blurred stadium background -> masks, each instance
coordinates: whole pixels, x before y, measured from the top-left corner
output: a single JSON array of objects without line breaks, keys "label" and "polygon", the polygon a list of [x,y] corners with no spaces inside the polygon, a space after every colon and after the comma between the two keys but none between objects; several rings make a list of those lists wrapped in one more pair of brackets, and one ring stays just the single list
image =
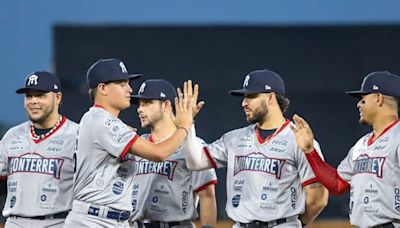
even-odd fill
[{"label": "blurred stadium background", "polygon": [[[99,58],[117,57],[125,62],[129,71],[142,73],[146,76],[132,85],[136,90],[142,81],[149,78],[164,78],[179,86],[185,79],[191,79],[200,84],[202,98],[207,104],[196,120],[198,135],[210,143],[227,131],[246,125],[239,99],[227,95],[228,90],[241,87],[243,77],[252,70],[268,68],[277,72],[285,79],[288,99],[292,102],[286,116],[290,118],[295,113],[299,113],[309,121],[322,148],[326,159],[332,166],[337,166],[354,142],[370,129],[358,125],[357,101],[345,95],[344,91],[359,88],[363,76],[372,71],[387,70],[400,75],[400,1],[355,0],[350,2],[343,0],[328,2],[316,1],[293,1],[285,0],[241,2],[224,0],[218,1],[153,0],[149,1],[55,1],[45,0],[39,1],[16,1],[0,2],[0,26],[2,30],[0,46],[1,85],[0,98],[3,109],[0,115],[0,136],[10,127],[24,121],[23,98],[13,92],[20,86],[28,73],[38,70],[53,70],[61,79],[64,89],[62,113],[78,123],[81,116],[91,105],[85,82],[85,74],[88,67]],[[330,197],[329,204],[312,227],[329,227],[323,222],[334,221],[333,227],[348,227],[348,195],[338,197]],[[219,220],[230,224],[224,209],[226,200],[225,189],[225,170],[218,170],[219,183],[217,187]],[[134,106],[122,114],[123,120],[133,126],[140,127]],[[140,133],[146,132],[139,128]]]}]

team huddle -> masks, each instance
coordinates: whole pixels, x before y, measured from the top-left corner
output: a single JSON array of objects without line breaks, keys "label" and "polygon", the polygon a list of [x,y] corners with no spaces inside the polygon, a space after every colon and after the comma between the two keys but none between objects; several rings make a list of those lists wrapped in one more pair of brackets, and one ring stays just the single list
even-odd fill
[{"label": "team huddle", "polygon": [[[245,76],[241,89],[228,91],[231,95],[242,97],[242,107],[249,125],[226,133],[213,143],[207,143],[196,135],[194,120],[204,105],[204,101],[198,101],[200,87],[187,80],[182,87],[177,89],[168,81],[161,79],[149,79],[140,85],[140,89],[135,93],[129,83],[143,75],[129,73],[123,62],[117,59],[100,59],[89,68],[86,75],[89,94],[94,104],[82,117],[78,125],[59,113],[59,109],[62,99],[62,85],[54,74],[43,71],[35,72],[27,76],[24,86],[15,92],[25,95],[24,106],[29,120],[8,130],[0,142],[0,174],[7,182],[7,196],[2,215],[7,217],[6,227],[124,227],[147,228],[189,228],[196,227],[193,221],[199,219],[201,228],[217,227],[217,211],[214,188],[217,183],[216,168],[227,167],[226,193],[227,197],[226,212],[233,221],[236,228],[303,227],[312,222],[327,205],[329,192],[334,195],[350,192],[349,215],[351,224],[360,227],[400,227],[400,159],[400,126],[398,114],[400,94],[400,77],[386,71],[373,72],[365,77],[360,90],[346,92],[350,95],[359,99],[360,124],[371,125],[372,131],[359,139],[336,169],[325,162],[322,151],[307,122],[296,114],[292,121],[284,116],[290,102],[285,96],[284,80],[275,72],[268,70],[255,70]],[[134,128],[125,124],[119,117],[119,113],[135,105],[142,127],[149,129],[151,133],[139,136]]]}]

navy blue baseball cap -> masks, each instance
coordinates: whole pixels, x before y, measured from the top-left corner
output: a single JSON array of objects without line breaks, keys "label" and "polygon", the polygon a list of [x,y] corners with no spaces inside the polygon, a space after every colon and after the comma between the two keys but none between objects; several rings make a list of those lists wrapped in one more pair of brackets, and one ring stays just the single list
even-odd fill
[{"label": "navy blue baseball cap", "polygon": [[363,95],[373,93],[382,93],[382,94],[398,98],[400,98],[400,77],[387,71],[379,71],[377,72],[373,72],[364,77],[360,90],[346,92],[346,94],[359,98]]},{"label": "navy blue baseball cap", "polygon": [[285,88],[284,83],[281,77],[276,73],[272,71],[264,69],[265,70],[258,70],[250,72],[245,78],[243,84],[243,88],[239,90],[233,90],[229,91],[230,94],[236,96],[243,96],[247,94],[263,93],[274,92],[281,95],[285,95]]},{"label": "navy blue baseball cap", "polygon": [[87,74],[87,81],[89,88],[96,88],[99,83],[103,83],[108,82],[127,79],[129,80],[133,79],[138,78],[143,75],[139,74],[133,74],[129,75],[127,69],[122,61],[114,58],[109,59],[101,59],[96,62],[88,69]]},{"label": "navy blue baseball cap", "polygon": [[16,90],[16,93],[21,94],[31,90],[37,90],[47,92],[61,92],[62,89],[61,86],[60,80],[53,74],[49,72],[45,71],[39,71],[30,74],[26,77],[25,82],[25,86]]},{"label": "navy blue baseball cap", "polygon": [[173,85],[169,82],[165,80],[161,79],[150,79],[143,82],[138,91],[138,95],[131,95],[132,98],[135,98],[134,103],[137,103],[137,99],[156,100],[170,100],[173,104],[174,102],[174,98],[178,96],[177,95],[176,91]]}]

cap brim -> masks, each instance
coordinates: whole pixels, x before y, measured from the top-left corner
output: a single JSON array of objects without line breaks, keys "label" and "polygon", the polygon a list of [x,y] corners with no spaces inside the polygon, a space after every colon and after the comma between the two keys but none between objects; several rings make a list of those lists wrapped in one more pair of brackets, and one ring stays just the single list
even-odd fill
[{"label": "cap brim", "polygon": [[137,79],[143,76],[142,74],[130,74],[132,75],[128,75],[128,79],[133,80],[133,79]]},{"label": "cap brim", "polygon": [[[15,91],[17,92],[15,93],[20,94],[24,94],[30,91],[34,91],[47,92],[57,92],[55,91],[51,91],[38,89],[32,88],[21,88]],[[61,92],[60,90],[59,92]]]},{"label": "cap brim", "polygon": [[359,98],[363,96],[361,95],[365,95],[370,93],[372,92],[360,91],[362,90],[359,90],[355,91],[347,91],[346,94],[356,98]]},{"label": "cap brim", "polygon": [[158,96],[157,98],[153,97],[146,96],[140,95],[131,95],[130,97],[134,99],[131,99],[131,103],[136,104],[138,104],[138,100],[140,99],[147,100],[169,100],[167,99],[160,99]]},{"label": "cap brim", "polygon": [[233,90],[229,91],[229,95],[230,94],[234,96],[243,96],[249,94],[251,94],[264,93],[268,91],[255,91],[245,90],[241,89],[243,90]]}]

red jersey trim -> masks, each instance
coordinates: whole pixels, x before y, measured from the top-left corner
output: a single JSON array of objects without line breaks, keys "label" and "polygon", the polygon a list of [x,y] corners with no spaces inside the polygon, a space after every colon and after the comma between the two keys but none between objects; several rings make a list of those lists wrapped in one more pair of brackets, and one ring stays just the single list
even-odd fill
[{"label": "red jersey trim", "polygon": [[105,109],[102,105],[96,104],[94,104],[93,107],[95,107]]},{"label": "red jersey trim", "polygon": [[0,176],[0,181],[3,180],[1,181],[7,180],[7,176]]},{"label": "red jersey trim", "polygon": [[210,153],[207,147],[203,147],[203,151],[207,154],[206,155],[208,158],[213,168],[215,169],[217,168],[217,164],[216,163],[210,154]]},{"label": "red jersey trim", "polygon": [[31,130],[29,130],[32,137],[32,140],[37,144],[42,141],[46,140],[48,138],[56,132],[63,126],[67,119],[65,116],[63,116],[61,121],[59,125],[54,129],[54,131],[45,137],[38,140],[34,140],[33,138],[34,136]]},{"label": "red jersey trim", "polygon": [[125,147],[120,156],[121,159],[125,159],[125,157],[131,147],[136,141],[139,137],[139,136],[137,133],[132,140],[128,142],[128,143]]},{"label": "red jersey trim", "polygon": [[148,141],[154,143],[154,141],[152,136],[151,134],[148,138]]},{"label": "red jersey trim", "polygon": [[196,193],[205,189],[207,186],[211,185],[215,185],[219,182],[216,180],[212,180],[202,185],[198,188],[193,191]]},{"label": "red jersey trim", "polygon": [[259,143],[262,144],[269,140],[278,134],[285,128],[290,124],[290,120],[287,119],[285,123],[273,134],[269,136],[265,139],[262,139],[261,135],[260,134],[258,126],[256,128],[256,132],[257,138]]},{"label": "red jersey trim", "polygon": [[391,128],[395,125],[400,121],[400,119],[396,120],[396,121],[385,128],[380,135],[373,140],[374,134],[373,132],[372,134],[368,140],[367,143],[368,146],[372,145],[375,141],[379,138]]},{"label": "red jersey trim", "polygon": [[304,187],[308,185],[313,183],[318,182],[318,178],[317,177],[313,177],[315,178],[312,178],[302,183],[303,188]]}]

